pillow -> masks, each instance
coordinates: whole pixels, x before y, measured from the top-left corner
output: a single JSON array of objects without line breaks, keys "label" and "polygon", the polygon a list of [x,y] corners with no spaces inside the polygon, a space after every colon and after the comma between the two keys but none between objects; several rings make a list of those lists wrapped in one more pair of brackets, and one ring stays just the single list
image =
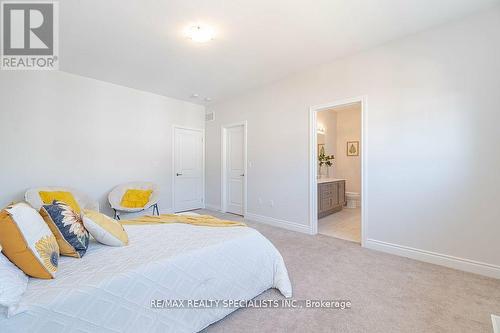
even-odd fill
[{"label": "pillow", "polygon": [[35,209],[25,203],[17,203],[6,208],[0,211],[0,243],[3,247],[3,252],[6,257],[17,266],[26,274],[33,277],[48,279],[54,278],[57,270],[59,257],[59,248],[56,239],[47,225]]},{"label": "pillow", "polygon": [[44,204],[48,205],[52,204],[54,200],[60,201],[65,203],[70,206],[73,210],[79,214],[80,214],[81,210],[72,193],[63,191],[40,191],[39,193],[40,197]]},{"label": "pillow", "polygon": [[83,224],[80,214],[74,211],[70,206],[63,202],[59,201],[55,201],[50,205],[44,205],[40,210],[40,214],[43,218],[50,229],[55,236],[59,249],[61,255],[79,258],[83,257],[88,247],[89,239],[89,235]]},{"label": "pillow", "polygon": [[17,267],[2,254],[0,252],[0,308],[3,307],[6,311],[8,316],[14,312],[22,296],[27,289],[28,277]]},{"label": "pillow", "polygon": [[151,190],[128,189],[123,196],[120,205],[126,208],[144,208],[149,201],[151,195],[153,191]]},{"label": "pillow", "polygon": [[85,227],[94,238],[100,243],[111,246],[124,246],[128,245],[128,236],[122,225],[118,221],[98,212],[88,210],[84,210],[83,221]]}]

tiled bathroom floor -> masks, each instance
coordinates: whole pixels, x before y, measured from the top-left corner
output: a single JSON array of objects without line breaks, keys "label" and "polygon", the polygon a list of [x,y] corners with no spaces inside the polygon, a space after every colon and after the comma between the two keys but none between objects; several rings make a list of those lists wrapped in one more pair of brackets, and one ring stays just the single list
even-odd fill
[{"label": "tiled bathroom floor", "polygon": [[318,232],[321,234],[346,240],[361,243],[361,209],[359,208],[352,209],[348,208],[345,208],[341,211],[325,217],[318,220]]}]

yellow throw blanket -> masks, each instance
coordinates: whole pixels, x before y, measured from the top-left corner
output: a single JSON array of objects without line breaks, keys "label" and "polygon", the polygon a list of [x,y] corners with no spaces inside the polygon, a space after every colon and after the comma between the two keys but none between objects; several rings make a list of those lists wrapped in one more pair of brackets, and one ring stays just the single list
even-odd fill
[{"label": "yellow throw blanket", "polygon": [[159,216],[144,216],[136,218],[130,220],[126,220],[118,221],[123,225],[144,225],[163,224],[180,223],[194,225],[198,226],[219,227],[225,227],[246,226],[246,223],[224,220],[218,219],[212,216],[206,215],[183,215],[167,214],[163,214]]}]

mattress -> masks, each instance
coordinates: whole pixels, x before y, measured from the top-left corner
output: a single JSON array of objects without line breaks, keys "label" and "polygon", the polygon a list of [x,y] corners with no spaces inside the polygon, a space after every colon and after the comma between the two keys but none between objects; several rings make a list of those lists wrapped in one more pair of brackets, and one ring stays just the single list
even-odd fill
[{"label": "mattress", "polygon": [[286,297],[291,297],[292,293],[289,277],[282,257],[273,245],[257,231],[248,227],[231,227],[225,228],[203,227],[180,224],[165,224],[167,225],[125,226],[130,240],[130,246],[115,248],[92,242],[85,256],[81,259],[61,257],[56,279],[52,280],[30,279],[27,290],[20,303],[15,315],[9,318],[0,314],[0,332],[196,332],[231,313],[235,308],[216,307],[191,309],[183,308],[152,308],[152,300],[249,300],[270,288],[276,288]]}]

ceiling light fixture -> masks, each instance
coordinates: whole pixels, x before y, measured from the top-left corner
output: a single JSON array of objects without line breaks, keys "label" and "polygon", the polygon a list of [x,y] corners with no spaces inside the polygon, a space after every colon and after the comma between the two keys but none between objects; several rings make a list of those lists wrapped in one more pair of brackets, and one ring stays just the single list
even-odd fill
[{"label": "ceiling light fixture", "polygon": [[200,43],[204,43],[209,41],[213,39],[215,35],[214,29],[209,26],[201,24],[196,24],[189,26],[186,30],[186,34],[188,38],[189,38],[194,42]]}]

